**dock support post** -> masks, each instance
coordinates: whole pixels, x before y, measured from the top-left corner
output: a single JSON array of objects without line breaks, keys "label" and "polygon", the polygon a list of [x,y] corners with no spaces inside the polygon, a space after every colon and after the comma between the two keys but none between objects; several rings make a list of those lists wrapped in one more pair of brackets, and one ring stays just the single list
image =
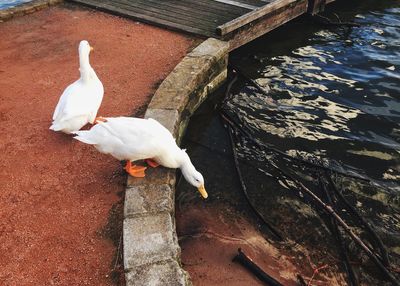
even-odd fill
[{"label": "dock support post", "polygon": [[314,15],[320,12],[324,11],[327,0],[308,0],[308,8],[307,12],[312,15]]}]

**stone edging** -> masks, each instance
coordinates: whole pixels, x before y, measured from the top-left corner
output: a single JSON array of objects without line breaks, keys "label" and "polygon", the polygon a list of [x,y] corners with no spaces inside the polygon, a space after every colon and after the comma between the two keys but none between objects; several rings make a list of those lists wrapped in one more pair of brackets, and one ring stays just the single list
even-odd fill
[{"label": "stone edging", "polygon": [[[154,169],[150,168],[146,170],[147,175],[144,179],[128,177],[124,207],[123,238],[124,267],[127,286],[138,285],[191,285],[189,275],[180,266],[180,250],[176,233],[175,222],[175,170],[159,167]],[[179,143],[190,117],[207,96],[212,92],[226,79],[229,43],[210,38],[198,46],[182,60],[161,84],[151,101],[145,114],[145,118],[154,118],[164,125],[173,134]]]},{"label": "stone edging", "polygon": [[21,4],[15,7],[12,7],[4,10],[0,10],[0,22],[4,22],[14,17],[33,13],[34,12],[41,10],[50,6],[58,4],[64,1],[62,0],[35,0],[30,2]]}]

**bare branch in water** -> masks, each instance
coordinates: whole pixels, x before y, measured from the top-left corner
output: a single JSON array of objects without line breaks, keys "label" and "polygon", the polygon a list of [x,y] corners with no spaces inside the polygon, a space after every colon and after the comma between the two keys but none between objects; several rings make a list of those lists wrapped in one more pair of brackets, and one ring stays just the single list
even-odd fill
[{"label": "bare branch in water", "polygon": [[283,285],[263,270],[251,259],[239,248],[238,253],[233,259],[234,262],[238,262],[244,266],[248,269],[254,274],[262,281],[268,285],[273,286],[283,286]]}]

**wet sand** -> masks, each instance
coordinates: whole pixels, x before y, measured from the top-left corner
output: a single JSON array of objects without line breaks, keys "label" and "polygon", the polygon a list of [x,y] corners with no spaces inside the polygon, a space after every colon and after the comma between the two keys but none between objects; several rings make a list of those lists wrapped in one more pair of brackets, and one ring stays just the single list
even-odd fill
[{"label": "wet sand", "polygon": [[266,285],[239,263],[231,261],[237,253],[239,247],[266,272],[284,285],[293,286],[297,285],[296,280],[297,268],[290,262],[290,258],[284,255],[272,245],[268,243],[244,216],[240,216],[227,206],[222,204],[208,206],[196,204],[177,211],[177,230],[182,251],[182,261],[184,268],[191,276],[194,285],[198,286],[215,285],[239,286],[244,285]]}]

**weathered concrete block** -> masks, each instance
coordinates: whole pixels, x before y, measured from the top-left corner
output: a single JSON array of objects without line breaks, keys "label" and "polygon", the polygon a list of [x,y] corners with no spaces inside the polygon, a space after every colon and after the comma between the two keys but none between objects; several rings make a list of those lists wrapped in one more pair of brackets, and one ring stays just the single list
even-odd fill
[{"label": "weathered concrete block", "polygon": [[35,1],[34,4],[35,10],[38,11],[48,7],[49,5],[49,0],[37,0],[39,1]]},{"label": "weathered concrete block", "polygon": [[148,167],[146,171],[146,177],[144,178],[137,178],[130,176],[128,176],[127,185],[128,189],[130,187],[138,186],[161,185],[167,185],[171,186],[175,185],[176,180],[175,175],[176,170],[174,169],[165,168],[160,166],[161,167],[154,168]]},{"label": "weathered concrete block", "polygon": [[14,17],[30,14],[48,7],[50,5],[58,4],[59,3],[63,2],[63,0],[34,0],[34,1],[26,3],[24,3],[15,7],[9,8],[5,10],[0,11],[0,22],[3,22],[10,19]]},{"label": "weathered concrete block", "polygon": [[162,184],[164,185],[145,185],[132,187],[126,189],[125,197],[124,212],[124,216],[125,218],[139,215],[143,214],[161,212],[173,212],[173,207],[174,193],[170,185]]},{"label": "weathered concrete block", "polygon": [[30,14],[34,12],[36,12],[35,5],[36,4],[26,4],[22,7],[21,8],[23,9],[19,9],[25,14]]},{"label": "weathered concrete block", "polygon": [[198,100],[196,97],[211,80],[227,68],[227,52],[229,48],[229,44],[215,39],[209,39],[201,44],[185,57],[162,83],[158,89],[149,105],[149,109],[166,109],[177,110],[178,114],[183,111],[189,102]]},{"label": "weathered concrete block", "polygon": [[170,109],[158,109],[148,108],[145,114],[145,118],[152,118],[156,120],[162,124],[165,127],[174,135],[177,129],[177,127],[179,123],[179,114],[178,110]]},{"label": "weathered concrete block", "polygon": [[[186,106],[185,109],[186,113],[182,114],[182,117],[189,115],[189,116],[193,114],[195,111],[203,102],[216,88],[220,86],[227,76],[227,70],[225,67],[220,73],[216,75],[207,82],[210,82],[201,89],[202,90],[197,91],[195,99],[189,101]],[[183,117],[182,120],[187,119]]]},{"label": "weathered concrete block", "polygon": [[176,137],[177,143],[180,144],[187,126],[189,122],[191,116],[194,112],[208,96],[210,94],[216,90],[227,77],[227,69],[225,68],[221,73],[214,77],[202,90],[197,93],[197,99],[189,102],[186,106],[184,112],[182,112],[181,119],[177,132]]},{"label": "weathered concrete block", "polygon": [[49,5],[55,5],[63,2],[63,0],[49,0]]},{"label": "weathered concrete block", "polygon": [[189,95],[195,90],[204,82],[206,81],[208,74],[211,69],[211,62],[204,58],[193,58],[185,57],[177,66],[171,74],[163,81],[149,105],[149,108],[154,109],[175,109],[179,112],[182,111],[189,99]]},{"label": "weathered concrete block", "polygon": [[195,48],[192,52],[187,55],[190,57],[213,57],[217,59],[221,58],[228,54],[229,48],[229,42],[223,41],[218,40],[214,38],[208,38],[208,39]]},{"label": "weathered concrete block", "polygon": [[173,220],[170,213],[164,212],[165,213],[153,214],[140,217],[128,218],[124,219],[123,230],[124,256],[124,270],[131,270],[142,265],[169,259],[177,259],[180,252],[180,249],[177,243],[174,221]]},{"label": "weathered concrete block", "polygon": [[7,10],[5,11],[0,11],[0,19],[1,21],[5,21],[12,18],[13,16],[13,12],[11,10]]},{"label": "weathered concrete block", "polygon": [[126,286],[169,286],[192,285],[189,281],[189,277],[185,271],[181,269],[180,265],[174,260],[168,260],[138,267],[126,273]]}]

